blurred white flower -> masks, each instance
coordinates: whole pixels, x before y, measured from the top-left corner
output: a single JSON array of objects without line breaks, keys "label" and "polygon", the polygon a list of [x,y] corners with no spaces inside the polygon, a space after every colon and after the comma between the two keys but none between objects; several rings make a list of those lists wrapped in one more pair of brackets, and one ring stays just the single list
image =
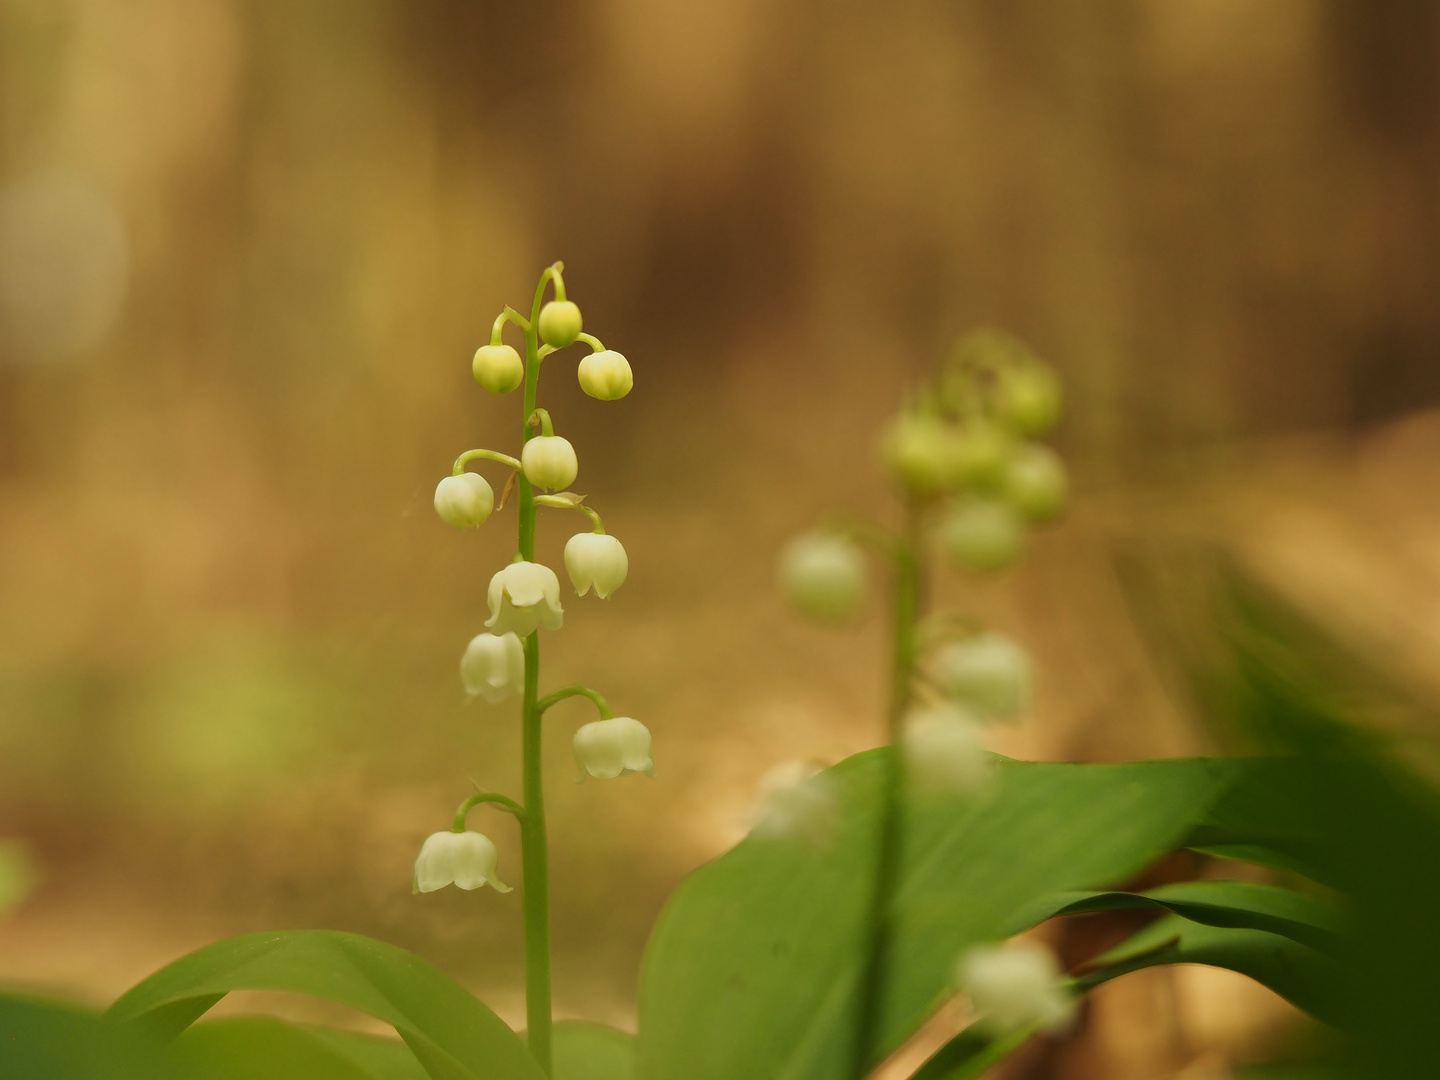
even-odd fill
[{"label": "blurred white flower", "polygon": [[643,724],[629,717],[614,717],[585,724],[577,731],[572,744],[577,763],[588,775],[601,779],[615,778],[627,771],[654,773],[651,751],[651,734]]},{"label": "blurred white flower", "polygon": [[779,765],[767,772],[757,784],[756,800],[751,813],[752,835],[784,839],[794,838],[818,845],[827,844],[839,828],[839,808],[832,781],[814,762],[796,761]]},{"label": "blurred white flower", "polygon": [[487,884],[501,893],[511,891],[496,875],[498,856],[495,845],[484,835],[473,831],[455,832],[436,832],[426,839],[415,862],[413,884],[414,892],[432,892],[453,883],[462,890],[473,890]]},{"label": "blurred white flower", "polygon": [[1007,636],[993,632],[986,632],[966,640],[952,643],[937,650],[930,665],[936,682],[944,691],[985,719],[1011,720],[1029,708],[1033,685],[1033,664],[1024,649]]},{"label": "blurred white flower", "polygon": [[1025,526],[1017,511],[1008,504],[997,499],[972,497],[960,501],[950,510],[938,530],[939,541],[948,557],[962,568],[981,573],[997,571],[1015,562],[1023,552],[1025,537]]},{"label": "blurred white flower", "polygon": [[462,529],[477,527],[487,519],[494,507],[494,492],[487,480],[476,473],[467,472],[443,478],[437,486],[434,496],[434,507],[439,517],[448,525]]},{"label": "blurred white flower", "polygon": [[521,693],[523,689],[524,665],[523,646],[513,631],[502,635],[483,633],[476,636],[469,642],[461,661],[461,674],[467,693],[481,697],[493,704],[503,699],[507,692]]},{"label": "blurred white flower", "polygon": [[542,625],[549,630],[559,630],[563,622],[563,611],[559,599],[559,581],[554,572],[541,564],[522,561],[511,563],[492,577],[487,598],[490,616],[486,623],[493,634],[501,636],[511,632],[520,638],[526,637]]},{"label": "blurred white flower", "polygon": [[563,437],[550,435],[540,435],[532,438],[524,444],[521,455],[522,469],[526,478],[536,487],[546,490],[557,490],[566,488],[575,480],[578,473],[578,459],[571,443]]},{"label": "blurred white flower", "polygon": [[826,533],[811,533],[793,539],[782,553],[779,572],[781,586],[788,599],[802,614],[818,622],[829,623],[844,622],[856,614],[864,601],[867,585],[867,568],[863,554],[854,543],[842,537]]},{"label": "blurred white flower", "polygon": [[577,593],[582,596],[593,586],[598,597],[605,599],[625,581],[628,571],[628,558],[622,544],[612,535],[593,533],[577,533],[567,542],[564,552],[564,561],[568,574]]},{"label": "blurred white flower", "polygon": [[593,398],[605,401],[617,400],[627,395],[633,387],[633,374],[626,358],[620,353],[613,350],[603,350],[590,353],[579,362],[577,374],[582,390]]},{"label": "blurred white flower", "polygon": [[977,1012],[983,1014],[981,1022],[997,1032],[1007,1032],[1034,1025],[1053,1033],[1067,1026],[1074,1007],[1074,1000],[1061,985],[1061,971],[1054,953],[1044,945],[1027,939],[1018,939],[1002,945],[984,946],[970,950],[961,960],[957,972],[959,985],[967,991]]},{"label": "blurred white flower", "polygon": [[918,792],[945,795],[971,795],[983,787],[993,771],[993,760],[983,746],[984,730],[969,711],[955,704],[942,704],[913,712],[906,720],[902,745],[908,778]]},{"label": "blurred white flower", "polygon": [[1006,466],[1003,479],[1003,492],[1007,500],[1031,522],[1044,522],[1055,518],[1063,508],[1068,494],[1068,483],[1065,467],[1058,454],[1044,444],[1030,443],[1017,450]]}]

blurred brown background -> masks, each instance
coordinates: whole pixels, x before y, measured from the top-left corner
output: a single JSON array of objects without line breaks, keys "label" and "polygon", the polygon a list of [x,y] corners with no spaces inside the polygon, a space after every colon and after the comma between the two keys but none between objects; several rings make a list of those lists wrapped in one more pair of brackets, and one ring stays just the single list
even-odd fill
[{"label": "blurred brown background", "polygon": [[[559,1011],[628,1024],[645,930],[675,880],[740,837],[754,779],[789,757],[839,758],[879,739],[881,612],[855,634],[816,632],[787,615],[772,591],[773,556],[786,537],[830,509],[887,515],[873,435],[906,383],[966,328],[1000,323],[1062,369],[1071,407],[1060,437],[1081,494],[1069,522],[1039,539],[1025,569],[997,584],[945,581],[939,592],[1023,637],[1045,671],[1037,715],[1001,741],[1011,753],[1080,760],[1198,752],[1210,745],[1152,665],[1111,566],[1114,548],[1178,530],[1225,543],[1267,580],[1428,693],[1440,624],[1440,420],[1440,201],[1440,7],[1427,0],[922,0],[873,5],[776,0],[410,0],[0,0],[0,829],[29,843],[41,885],[0,928],[0,978],[104,1002],[163,962],[222,933],[318,924],[374,934],[431,956],[512,1020],[520,1016],[519,903],[497,893],[409,895],[412,856],[476,781],[515,790],[518,706],[465,701],[455,665],[484,618],[484,585],[513,549],[513,510],[461,537],[430,512],[432,487],[461,449],[518,446],[519,398],[489,398],[469,377],[469,357],[503,303],[526,307],[540,267],[559,257],[590,330],[632,359],[637,389],[618,405],[584,398],[564,354],[547,363],[540,395],[582,457],[579,483],[630,551],[631,579],[608,603],[566,594],[567,627],[543,638],[546,686],[586,680],[655,731],[658,779],[574,785],[568,738],[589,715],[578,701],[552,713],[549,752]],[[1107,1077],[1219,1069],[1282,1012],[1233,979],[1181,973],[1108,989],[1094,1024],[1113,1033]],[[553,565],[576,522],[551,514],[541,522],[541,557]],[[512,824],[475,813],[502,846],[501,876],[519,877]]]}]

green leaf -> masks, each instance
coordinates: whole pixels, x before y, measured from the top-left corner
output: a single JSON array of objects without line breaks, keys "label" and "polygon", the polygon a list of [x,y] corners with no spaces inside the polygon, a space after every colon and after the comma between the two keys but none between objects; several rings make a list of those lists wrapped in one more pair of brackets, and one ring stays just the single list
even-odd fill
[{"label": "green leaf", "polygon": [[190,1026],[168,1049],[168,1058],[193,1074],[212,1080],[425,1080],[427,1074],[412,1053],[401,1041],[326,1028],[291,1024],[271,1017],[231,1017]]},{"label": "green leaf", "polygon": [[1165,909],[1198,923],[1219,927],[1262,930],[1288,937],[1322,951],[1335,951],[1340,943],[1341,919],[1333,909],[1313,898],[1286,888],[1236,881],[1192,881],[1168,885],[1141,893],[1116,892],[1068,893],[1045,898],[1037,906],[1020,913],[1010,927],[1015,934],[1050,917],[1123,909]]},{"label": "green leaf", "polygon": [[135,1025],[162,1038],[174,1038],[228,992],[236,990],[272,990],[313,995],[357,1009],[392,1025],[434,1080],[545,1080],[519,1037],[469,992],[422,959],[396,947],[358,935],[319,930],[255,933],[218,942],[181,958],[128,991],[108,1011],[111,1019]]},{"label": "green leaf", "polygon": [[161,1059],[153,1046],[136,1032],[119,1028],[92,1012],[63,1003],[12,995],[0,995],[0,1075],[26,1080],[199,1080],[195,1075]]},{"label": "green leaf", "polygon": [[[752,1075],[787,1080],[831,1080],[848,1072],[856,990],[868,940],[865,933],[878,825],[883,750],[855,756],[828,772],[841,809],[837,836],[828,848],[755,836],[686,880],[667,903],[646,950],[641,988],[638,1075],[644,1080]],[[1059,891],[1101,888],[1122,882],[1183,841],[1237,772],[1232,762],[1171,761],[1104,766],[1003,762],[992,788],[976,803],[919,803],[906,815],[900,875],[895,885],[889,972],[878,1053],[891,1049],[910,1033],[949,991],[956,960],[969,946],[1005,936],[1015,912]]]},{"label": "green leaf", "polygon": [[602,1024],[582,1021],[565,1021],[555,1024],[553,1030],[554,1080],[631,1080],[634,1072],[635,1036]]}]

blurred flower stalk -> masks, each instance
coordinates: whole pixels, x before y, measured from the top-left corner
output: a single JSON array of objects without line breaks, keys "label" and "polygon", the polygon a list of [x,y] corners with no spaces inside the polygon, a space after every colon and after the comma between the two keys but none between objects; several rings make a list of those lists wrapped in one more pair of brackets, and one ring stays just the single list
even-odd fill
[{"label": "blurred flower stalk", "polygon": [[[564,563],[577,594],[607,598],[625,582],[629,560],[619,540],[607,533],[599,514],[584,504],[584,496],[568,490],[578,475],[578,457],[570,441],[556,434],[550,414],[536,403],[543,360],[577,341],[592,351],[579,362],[578,379],[586,394],[603,402],[622,399],[634,385],[628,360],[585,332],[579,307],[567,298],[559,261],[541,273],[528,319],[509,306],[494,320],[490,342],[475,352],[471,368],[477,382],[491,393],[504,394],[523,388],[520,458],[492,449],[472,449],[460,455],[435,490],[434,507],[442,522],[462,530],[481,526],[497,508],[493,487],[480,473],[466,471],[472,461],[494,462],[510,470],[498,506],[515,490],[518,513],[517,550],[511,563],[495,572],[489,584],[487,629],[470,640],[459,665],[465,690],[495,705],[515,693],[521,696],[523,802],[495,792],[478,792],[461,803],[449,829],[427,838],[415,863],[414,891],[427,893],[451,884],[466,890],[487,886],[509,892],[497,875],[497,848],[488,838],[465,827],[470,810],[484,803],[506,811],[518,820],[521,835],[528,1045],[547,1075],[553,1066],[547,839],[542,779],[541,728],[545,711],[568,697],[584,696],[596,705],[601,719],[579,728],[572,745],[583,776],[610,779],[631,771],[653,773],[650,732],[636,719],[615,716],[603,696],[588,687],[573,686],[539,696],[539,630],[560,631],[564,617],[558,575],[534,559],[538,507],[577,511],[589,518],[590,531],[574,534],[565,546]],[[501,338],[507,322],[524,333],[525,357]],[[553,299],[543,303],[548,285],[553,287]]]}]

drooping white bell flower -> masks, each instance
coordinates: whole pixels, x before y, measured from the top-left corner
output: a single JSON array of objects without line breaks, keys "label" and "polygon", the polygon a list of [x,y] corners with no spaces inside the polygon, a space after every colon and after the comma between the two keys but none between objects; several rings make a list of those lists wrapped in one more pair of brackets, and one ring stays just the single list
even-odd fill
[{"label": "drooping white bell flower", "polygon": [[944,691],[985,719],[1011,720],[1029,708],[1033,685],[1033,665],[1026,651],[1008,636],[994,632],[986,632],[963,641],[951,643],[938,650],[932,661],[932,670],[935,680]]},{"label": "drooping white bell flower", "polygon": [[591,353],[579,362],[577,373],[579,382],[584,392],[593,398],[604,401],[617,400],[627,395],[633,387],[633,374],[627,359],[620,353],[613,350],[599,350]]},{"label": "drooping white bell flower", "polygon": [[601,779],[615,778],[628,771],[654,774],[651,752],[651,734],[643,724],[629,717],[614,717],[585,724],[577,731],[572,744],[577,763],[588,775]]},{"label": "drooping white bell flower", "polygon": [[461,661],[460,669],[465,688],[470,695],[483,697],[489,703],[498,703],[510,690],[520,694],[523,690],[524,664],[523,648],[519,638],[512,632],[501,635],[483,633],[476,636],[469,642]]},{"label": "drooping white bell flower", "polygon": [[472,362],[472,374],[481,386],[493,393],[508,393],[521,386],[525,377],[524,365],[517,351],[509,345],[500,344],[481,346],[474,355]]},{"label": "drooping white bell flower", "polygon": [[437,485],[434,496],[434,507],[438,515],[446,524],[462,529],[477,527],[487,519],[494,507],[494,491],[484,477],[476,473],[465,472],[458,475],[445,477]]},{"label": "drooping white bell flower", "polygon": [[981,1022],[993,1031],[1003,1033],[1034,1025],[1051,1032],[1062,1030],[1069,1023],[1075,1003],[1061,984],[1061,971],[1054,953],[1041,943],[1026,939],[1018,939],[1002,945],[976,947],[961,959],[957,973],[959,985],[968,991],[976,1011],[983,1014]]},{"label": "drooping white bell flower", "polygon": [[539,435],[526,442],[521,453],[522,469],[526,478],[536,487],[546,490],[558,490],[566,488],[575,480],[578,473],[578,461],[576,453],[570,442],[563,437],[551,435]]},{"label": "drooping white bell flower", "polygon": [[566,346],[577,340],[583,328],[583,319],[579,308],[575,303],[567,300],[553,300],[542,306],[538,321],[538,330],[542,341],[556,349]]},{"label": "drooping white bell flower", "polygon": [[496,875],[498,856],[495,845],[485,835],[472,831],[457,832],[445,831],[432,834],[425,841],[414,865],[413,892],[432,892],[453,883],[462,890],[473,890],[487,884],[502,893],[512,891]]},{"label": "drooping white bell flower", "polygon": [[864,555],[855,544],[845,538],[827,533],[813,533],[795,538],[783,551],[780,563],[780,581],[787,598],[806,617],[822,623],[841,623],[856,615],[865,599],[868,575]]},{"label": "drooping white bell flower", "polygon": [[628,558],[622,544],[614,536],[592,532],[576,534],[567,541],[564,553],[565,566],[576,592],[583,597],[593,585],[598,598],[605,599],[625,581],[628,571]]},{"label": "drooping white bell flower", "polygon": [[962,568],[981,573],[990,573],[1004,568],[1015,562],[1023,552],[1025,540],[1025,525],[1018,512],[1007,503],[996,499],[976,497],[962,500],[951,509],[938,530],[941,545],[950,559]]},{"label": "drooping white bell flower", "polygon": [[541,625],[550,630],[559,630],[563,622],[563,611],[559,599],[559,581],[554,572],[541,564],[522,561],[512,563],[493,575],[489,586],[487,599],[490,615],[486,623],[494,635],[514,634],[520,638],[527,637]]},{"label": "drooping white bell flower", "polygon": [[993,771],[993,760],[985,749],[983,728],[970,712],[957,705],[946,703],[920,710],[907,717],[902,744],[907,776],[918,792],[939,795],[972,795],[983,787]]},{"label": "drooping white bell flower", "polygon": [[752,835],[774,839],[797,839],[819,846],[829,843],[839,826],[839,807],[831,778],[813,761],[792,761],[772,768],[758,781],[755,802],[751,812]]}]

